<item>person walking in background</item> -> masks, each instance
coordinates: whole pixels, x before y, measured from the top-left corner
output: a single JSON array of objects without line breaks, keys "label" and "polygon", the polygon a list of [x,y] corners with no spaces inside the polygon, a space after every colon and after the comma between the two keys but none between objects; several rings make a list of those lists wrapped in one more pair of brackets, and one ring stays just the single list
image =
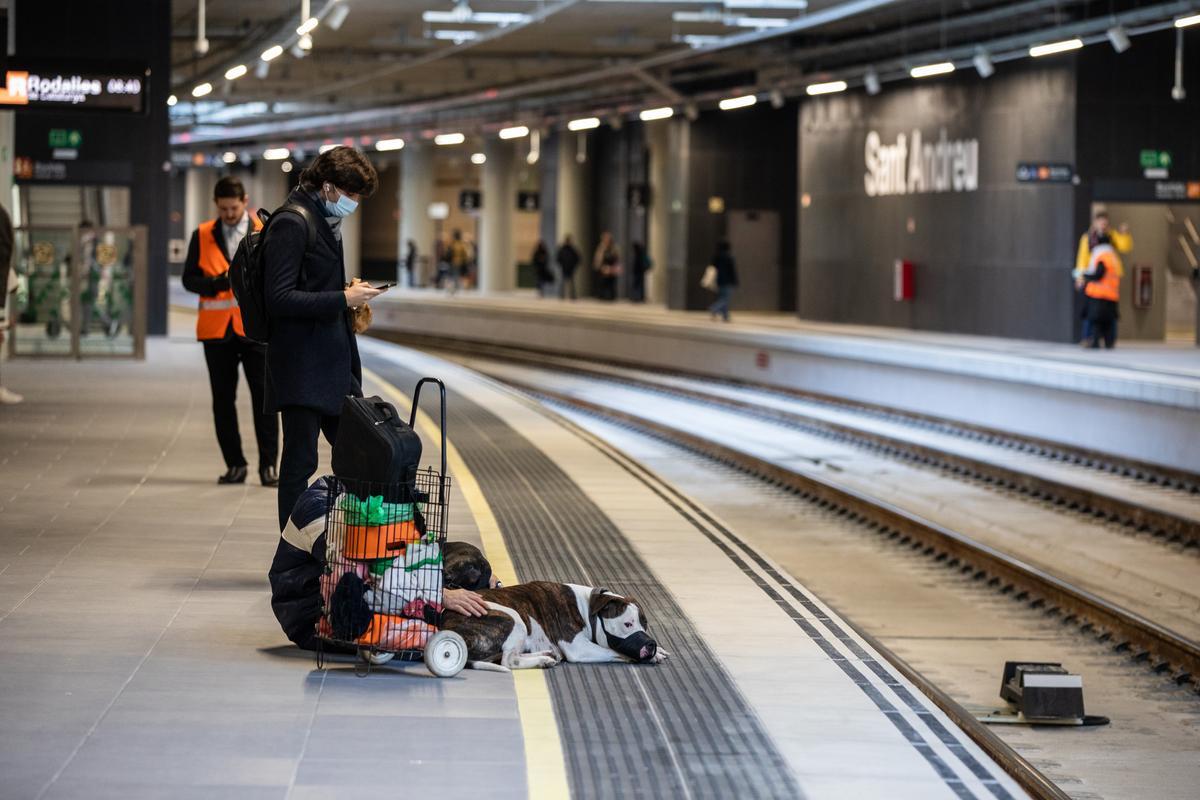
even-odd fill
[{"label": "person walking in background", "polygon": [[653,266],[652,262],[648,255],[645,245],[640,242],[633,242],[631,246],[632,252],[632,281],[630,298],[632,302],[641,303],[645,301],[645,275]]},{"label": "person walking in background", "polygon": [[240,243],[252,226],[256,231],[261,224],[248,214],[246,193],[240,180],[226,175],[215,184],[213,196],[219,217],[201,223],[191,236],[182,277],[183,286],[190,292],[200,295],[196,329],[196,337],[203,345],[212,395],[212,407],[217,438],[227,469],[217,480],[221,484],[245,483],[248,469],[241,443],[236,404],[239,363],[250,391],[258,452],[258,471],[262,486],[278,485],[276,466],[279,439],[277,414],[265,410],[266,350],[264,346],[245,337],[241,315],[229,281],[229,266]]},{"label": "person walking in background", "polygon": [[571,234],[566,234],[556,254],[556,260],[560,270],[562,282],[560,294],[563,299],[567,298],[568,292],[572,301],[577,300],[574,279],[576,271],[581,259],[579,252],[574,245]]},{"label": "person walking in background", "polygon": [[539,240],[531,257],[531,262],[534,269],[539,297],[549,297],[553,295],[555,276],[550,264],[549,253],[544,241]]},{"label": "person walking in background", "polygon": [[1106,349],[1114,349],[1118,312],[1120,277],[1119,256],[1106,235],[1100,235],[1091,249],[1091,259],[1088,267],[1077,282],[1077,286],[1081,286],[1085,295],[1085,319],[1089,324],[1091,337],[1088,346],[1094,349],[1099,347],[1102,339]]},{"label": "person walking in background", "polygon": [[[1091,227],[1080,238],[1073,275],[1078,290],[1084,286],[1083,276],[1093,264],[1093,249],[1103,242],[1113,253],[1117,281],[1123,277],[1123,266],[1119,254],[1129,254],[1133,248],[1133,238],[1129,231],[1129,225],[1123,222],[1116,231],[1112,229],[1107,211],[1099,210],[1094,216]],[[1088,301],[1086,295],[1082,295],[1082,321],[1081,345],[1090,346],[1094,338],[1088,314]],[[1112,335],[1115,340],[1117,329],[1115,316],[1112,327]]]},{"label": "person walking in background", "polygon": [[407,274],[407,286],[411,288],[415,288],[419,286],[419,280],[416,273],[418,258],[418,253],[416,244],[413,239],[408,239],[406,245],[406,253],[404,259],[404,267]]},{"label": "person walking in background", "polygon": [[[15,322],[17,315],[15,295],[18,285],[16,270],[12,264],[14,245],[14,231],[10,216],[4,207],[0,205],[0,362],[3,362],[6,331]],[[23,401],[23,396],[6,388],[0,382],[0,404],[9,405],[17,404]]]},{"label": "person walking in background", "polygon": [[717,300],[708,308],[713,320],[720,316],[724,322],[730,322],[730,306],[733,290],[738,284],[735,260],[732,256],[730,243],[725,240],[721,240],[713,257],[712,264],[716,270]]},{"label": "person walking in background", "polygon": [[471,254],[461,230],[455,229],[452,234],[452,238],[447,250],[447,259],[450,266],[451,275],[455,291],[461,286],[469,286]]},{"label": "person walking in background", "polygon": [[609,231],[604,231],[601,235],[600,241],[595,251],[593,259],[593,269],[598,275],[598,295],[600,299],[608,301],[615,301],[617,294],[617,278],[621,271],[620,252]]},{"label": "person walking in background", "polygon": [[[358,279],[351,283],[346,282],[341,222],[378,188],[378,175],[368,158],[355,148],[339,147],[319,155],[299,176],[299,184],[288,197],[288,204],[301,207],[302,213],[279,210],[266,231],[263,247],[264,285],[270,332],[267,354],[270,402],[282,412],[283,450],[279,474],[278,519],[282,531],[294,506],[318,466],[318,441],[322,433],[331,446],[336,440],[340,412],[346,395],[362,396],[360,360],[353,327],[352,310],[360,307],[383,292]],[[309,225],[315,229],[309,247]]]}]

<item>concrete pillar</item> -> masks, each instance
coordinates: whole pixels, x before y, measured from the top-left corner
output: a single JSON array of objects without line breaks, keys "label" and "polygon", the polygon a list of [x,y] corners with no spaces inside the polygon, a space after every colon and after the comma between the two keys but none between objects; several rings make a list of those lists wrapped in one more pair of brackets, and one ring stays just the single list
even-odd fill
[{"label": "concrete pillar", "polygon": [[184,225],[185,237],[190,237],[192,231],[196,229],[201,222],[214,217],[216,213],[213,201],[213,189],[219,174],[214,169],[201,167],[190,167],[185,174],[185,194]]},{"label": "concrete pillar", "polygon": [[671,161],[670,142],[670,125],[648,125],[646,131],[650,165],[648,178],[649,188],[648,252],[654,266],[649,274],[646,289],[648,303],[666,303],[671,230],[671,195],[669,183],[669,165]]},{"label": "concrete pillar", "polygon": [[515,147],[511,141],[489,138],[484,145],[486,160],[483,173],[481,232],[479,263],[479,287],[482,293],[512,290],[516,283],[516,263],[513,250],[512,224],[516,200]]},{"label": "concrete pillar", "polygon": [[[686,309],[689,284],[693,271],[699,281],[699,267],[693,270],[689,269],[688,236],[690,142],[690,123],[685,119],[671,119],[668,126],[667,147],[668,157],[665,164],[665,190],[660,198],[652,198],[652,202],[665,206],[664,213],[667,219],[667,252],[665,260],[665,298],[668,309]],[[707,258],[707,253],[697,258]]]},{"label": "concrete pillar", "polygon": [[[435,249],[435,222],[429,217],[428,209],[433,197],[434,177],[432,144],[423,142],[411,142],[401,151],[401,169],[399,185],[399,245],[398,262],[403,263],[409,238],[416,242],[418,255],[432,262]],[[423,277],[428,280],[431,275],[427,274]]]},{"label": "concrete pillar", "polygon": [[590,134],[586,132],[563,133],[558,147],[556,229],[560,243],[565,235],[570,234],[582,259],[575,276],[576,288],[580,296],[587,296],[590,292],[592,248],[597,234],[591,228],[591,175],[590,156],[588,148]]},{"label": "concrete pillar", "polygon": [[252,206],[256,208],[260,207],[272,211],[283,205],[287,197],[289,184],[287,174],[283,173],[279,162],[269,161],[260,161],[253,180],[247,186],[247,190]]}]

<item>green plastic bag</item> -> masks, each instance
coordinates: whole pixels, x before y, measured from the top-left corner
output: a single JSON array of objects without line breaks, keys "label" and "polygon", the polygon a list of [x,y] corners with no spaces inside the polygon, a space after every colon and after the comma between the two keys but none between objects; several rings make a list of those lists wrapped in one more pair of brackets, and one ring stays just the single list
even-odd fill
[{"label": "green plastic bag", "polygon": [[385,503],[383,497],[374,495],[363,501],[350,494],[344,494],[339,505],[347,525],[358,526],[358,525],[377,526],[409,522],[414,519],[414,505],[410,503]]}]

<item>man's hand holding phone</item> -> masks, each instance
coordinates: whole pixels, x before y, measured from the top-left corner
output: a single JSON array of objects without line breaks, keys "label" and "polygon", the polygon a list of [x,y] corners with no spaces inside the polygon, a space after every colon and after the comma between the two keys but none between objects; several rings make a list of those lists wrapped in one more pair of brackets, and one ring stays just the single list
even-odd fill
[{"label": "man's hand holding phone", "polygon": [[347,306],[351,308],[356,308],[362,306],[382,293],[384,290],[375,287],[357,278],[355,278],[349,287],[344,290]]}]

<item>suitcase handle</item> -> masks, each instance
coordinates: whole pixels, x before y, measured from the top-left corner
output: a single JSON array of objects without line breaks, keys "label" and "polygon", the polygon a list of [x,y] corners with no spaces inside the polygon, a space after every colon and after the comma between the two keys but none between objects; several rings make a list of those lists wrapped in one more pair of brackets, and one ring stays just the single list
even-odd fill
[{"label": "suitcase handle", "polygon": [[441,445],[440,449],[441,459],[441,473],[442,479],[439,486],[439,501],[445,503],[444,491],[445,479],[447,475],[447,466],[446,401],[446,389],[444,383],[439,379],[428,377],[422,377],[417,383],[413,395],[413,400],[410,415],[409,426],[415,428],[416,415],[418,410],[421,390],[425,383],[435,383],[438,387],[440,398],[440,426]]}]

